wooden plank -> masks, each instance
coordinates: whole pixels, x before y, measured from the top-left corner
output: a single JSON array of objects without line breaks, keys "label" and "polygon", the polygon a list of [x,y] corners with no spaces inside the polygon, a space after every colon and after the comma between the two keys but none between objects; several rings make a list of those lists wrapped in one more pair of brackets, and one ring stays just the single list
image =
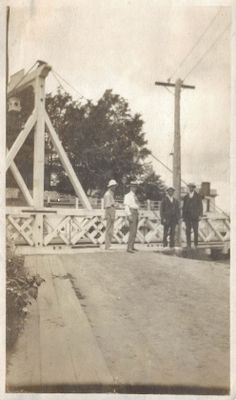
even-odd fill
[{"label": "wooden plank", "polygon": [[8,87],[7,93],[8,97],[16,93],[21,91],[30,85],[34,85],[35,81],[37,77],[42,77],[46,78],[52,67],[45,63],[33,71],[25,75],[24,79],[20,70],[19,73],[21,73],[21,78],[18,80],[18,85],[15,79],[15,81],[10,80]]},{"label": "wooden plank", "polygon": [[45,112],[45,116],[46,124],[49,130],[51,139],[54,146],[67,173],[73,187],[77,195],[80,199],[84,207],[90,210],[92,209],[92,208],[88,199],[78,179],[66,153],[60,141],[54,128],[46,111]]},{"label": "wooden plank", "polygon": [[36,268],[36,270],[45,281],[40,288],[38,298],[38,302],[40,317],[40,344],[41,366],[41,386],[51,385],[76,384],[76,379],[68,345],[67,332],[65,328],[65,324],[58,300],[58,295],[55,290],[54,279],[53,275],[51,273],[51,264],[54,265],[53,258],[49,256],[45,258],[35,256],[31,258]]},{"label": "wooden plank", "polygon": [[32,305],[28,307],[29,311],[23,333],[19,338],[14,353],[9,358],[9,363],[6,376],[6,384],[9,390],[14,388],[14,390],[26,386],[30,387],[36,385],[36,386],[40,385],[41,379],[40,356],[40,346],[39,323],[39,315],[37,302],[32,299]]},{"label": "wooden plank", "polygon": [[14,178],[20,189],[26,201],[29,206],[33,206],[33,199],[23,178],[16,165],[14,161],[12,161],[10,165],[10,168]]},{"label": "wooden plank", "polygon": [[18,152],[19,151],[30,132],[34,125],[36,121],[37,113],[36,109],[34,109],[31,115],[28,119],[24,127],[17,137],[11,148],[7,153],[6,162],[6,171],[7,171]]},{"label": "wooden plank", "polygon": [[[32,305],[27,307],[29,310],[23,334],[21,334],[17,343],[16,348],[10,359],[6,380],[7,386],[9,387],[19,388],[23,386],[29,386],[40,385],[41,379],[40,356],[40,347],[39,324],[39,313],[37,301],[32,298]],[[33,275],[36,272],[35,267],[34,258],[26,257],[25,262],[25,266]]]},{"label": "wooden plank", "polygon": [[34,245],[37,247],[42,246],[43,244],[43,214],[36,214],[35,217],[33,228]]},{"label": "wooden plank", "polygon": [[55,274],[59,277],[54,279],[55,288],[65,324],[66,333],[70,353],[75,370],[77,383],[88,384],[113,384],[113,379],[107,367],[106,363],[97,343],[87,318],[73,289],[69,279],[62,279],[66,276],[66,271],[59,257],[55,256],[50,266],[52,274]]},{"label": "wooden plank", "polygon": [[35,106],[37,110],[37,118],[36,125],[34,133],[34,149],[33,172],[33,193],[34,205],[37,207],[43,207],[44,203],[44,170],[45,144],[45,120],[44,116],[45,102],[45,82],[44,78],[37,77],[35,84]]}]

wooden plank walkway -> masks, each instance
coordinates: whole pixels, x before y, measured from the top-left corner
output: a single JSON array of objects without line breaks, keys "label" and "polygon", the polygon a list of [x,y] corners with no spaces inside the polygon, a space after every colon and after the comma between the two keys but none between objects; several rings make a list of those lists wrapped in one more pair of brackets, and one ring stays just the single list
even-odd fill
[{"label": "wooden plank walkway", "polygon": [[26,258],[26,265],[31,272],[39,273],[46,282],[40,286],[38,300],[32,306],[24,333],[19,340],[16,353],[12,357],[7,378],[7,386],[17,388],[23,387],[44,389],[48,386],[86,385],[92,383],[93,385],[100,384],[108,385],[113,383],[113,379],[109,372],[101,352],[97,344],[88,321],[66,275],[66,271],[58,257],[51,256],[46,259],[42,257]]},{"label": "wooden plank walkway", "polygon": [[10,359],[7,377],[8,391],[45,392],[105,392],[144,393],[209,394],[227,394],[229,387],[229,265],[168,256],[151,252],[140,252],[133,255],[123,252],[98,252],[69,255],[26,256],[26,267],[32,272],[37,272],[47,281],[40,287],[38,300],[33,305],[24,332],[20,338],[16,351]]}]

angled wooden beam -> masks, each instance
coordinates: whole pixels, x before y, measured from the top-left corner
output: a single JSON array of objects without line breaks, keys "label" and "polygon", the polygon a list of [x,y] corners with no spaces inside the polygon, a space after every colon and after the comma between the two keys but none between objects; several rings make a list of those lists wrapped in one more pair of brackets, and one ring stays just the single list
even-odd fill
[{"label": "angled wooden beam", "polygon": [[73,187],[76,193],[76,194],[80,199],[84,207],[90,210],[92,209],[91,205],[84,191],[82,186],[79,181],[72,166],[66,153],[60,141],[54,128],[46,111],[45,112],[45,118],[46,124],[49,130],[50,136],[54,146],[60,158],[62,164],[64,168],[67,173]]},{"label": "angled wooden beam", "polygon": [[10,150],[8,151],[6,159],[6,171],[7,171],[15,157],[25,141],[27,137],[34,125],[36,121],[37,113],[35,109],[31,115],[28,119],[24,127],[20,133],[17,137]]},{"label": "angled wooden beam", "polygon": [[11,162],[10,168],[13,176],[21,191],[26,201],[29,206],[33,206],[33,199],[23,178],[16,165],[14,161]]},{"label": "angled wooden beam", "polygon": [[24,77],[22,75],[22,71],[19,72],[21,72],[21,76],[17,77],[17,74],[13,75],[13,76],[8,86],[7,95],[9,97],[17,92],[21,91],[30,85],[34,85],[35,81],[38,77],[44,78],[45,79],[50,71],[52,67],[45,63],[40,66],[36,69],[30,73],[26,73]]}]

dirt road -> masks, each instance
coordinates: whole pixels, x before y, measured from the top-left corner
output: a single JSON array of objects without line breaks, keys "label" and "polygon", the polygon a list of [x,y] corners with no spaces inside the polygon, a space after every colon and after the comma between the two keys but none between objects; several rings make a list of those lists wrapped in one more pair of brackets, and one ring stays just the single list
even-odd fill
[{"label": "dirt road", "polygon": [[[96,346],[100,354],[94,357],[93,367],[96,371],[96,359],[103,368],[106,382],[100,383],[119,392],[158,393],[227,393],[229,385],[229,266],[212,262],[192,260],[158,254],[151,252],[139,252],[135,254],[128,254],[124,252],[97,253],[55,256],[38,256],[38,269],[48,283],[51,279],[57,286],[57,296],[63,296],[63,301],[59,300],[61,311],[62,330],[72,323],[71,329],[66,331],[67,337],[74,336],[72,342],[76,353],[77,342],[81,343],[80,337],[82,324],[87,324],[92,336],[86,344],[86,338],[90,333],[83,336],[83,357],[86,357],[86,346]],[[53,331],[55,352],[58,360],[60,352],[66,354],[61,336],[59,341],[57,334],[59,327]],[[75,326],[68,318],[71,312],[72,320],[77,302],[84,316]],[[80,391],[76,377],[73,381],[73,390],[67,387],[67,391]],[[27,265],[35,265],[35,255],[27,258]],[[50,287],[45,286],[44,293],[40,296],[45,296]],[[75,361],[82,363],[79,356],[82,346]],[[40,347],[40,353],[45,351],[45,345]],[[68,300],[71,296],[75,298],[72,303]],[[54,312],[59,313],[54,303]],[[64,303],[71,306],[64,307]],[[43,339],[47,341],[47,334]]]}]

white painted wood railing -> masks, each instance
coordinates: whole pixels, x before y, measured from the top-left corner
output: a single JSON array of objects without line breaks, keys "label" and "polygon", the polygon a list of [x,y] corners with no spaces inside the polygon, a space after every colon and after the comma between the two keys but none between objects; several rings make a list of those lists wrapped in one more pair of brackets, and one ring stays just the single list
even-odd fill
[{"label": "white painted wood railing", "polygon": [[[104,217],[104,211],[100,209],[94,210],[72,209],[58,209],[48,208],[35,210],[25,207],[26,208],[7,207],[6,222],[7,238],[12,241],[17,245],[26,245],[34,247],[43,247],[58,244],[69,246],[77,245],[83,243],[99,245],[104,243],[105,235],[106,221]],[[199,228],[199,240],[202,245],[210,246],[229,247],[230,239],[230,220],[224,215],[220,214],[216,214],[209,217],[205,217],[200,221]],[[147,244],[162,242],[163,229],[158,211],[141,210],[140,214],[137,237],[137,242]],[[119,244],[126,243],[128,238],[128,224],[127,219],[123,210],[117,210],[114,231],[114,242]],[[185,226],[183,222],[182,227],[182,239],[184,245],[185,239]]]}]

